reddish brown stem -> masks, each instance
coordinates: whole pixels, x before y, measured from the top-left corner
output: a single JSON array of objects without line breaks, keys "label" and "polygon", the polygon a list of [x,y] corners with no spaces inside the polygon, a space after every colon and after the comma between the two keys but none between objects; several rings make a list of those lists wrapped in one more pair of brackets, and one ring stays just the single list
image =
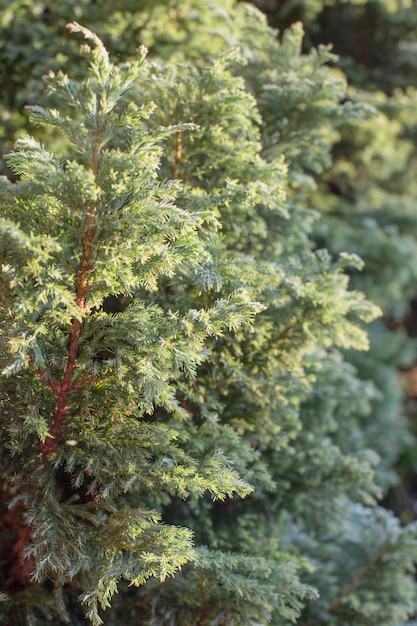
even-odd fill
[{"label": "reddish brown stem", "polygon": [[[56,453],[69,410],[69,399],[70,393],[74,387],[73,377],[77,366],[77,354],[79,347],[82,323],[80,318],[73,318],[72,323],[72,329],[67,361],[62,381],[58,383],[40,373],[41,376],[55,392],[57,400],[57,406],[51,428],[47,437],[40,445],[41,454],[48,456]],[[89,281],[89,274],[92,268],[91,257],[96,214],[98,203],[94,202],[87,213],[83,241],[83,248],[77,281],[75,301],[80,310],[81,316],[89,312],[86,306],[86,297],[90,288]],[[91,161],[91,168],[95,177],[97,174],[99,157],[102,144],[99,132],[97,132],[96,142]]]},{"label": "reddish brown stem", "polygon": [[[44,371],[40,368],[36,368],[35,370],[34,368],[34,373],[40,377],[43,381],[47,383],[50,388],[56,393],[58,392],[59,387],[59,383],[50,377],[47,376]],[[30,359],[31,361],[32,363],[32,359]]]},{"label": "reddish brown stem", "polygon": [[56,391],[57,399],[57,409],[54,416],[54,420],[48,437],[41,443],[40,447],[41,453],[47,456],[53,454],[57,451],[57,446],[62,434],[62,431],[69,408],[68,404],[70,391],[73,387],[73,376],[76,366],[76,359],[81,328],[81,321],[76,318],[73,322],[73,327],[72,334],[68,356],[67,364],[63,379]]},{"label": "reddish brown stem", "polygon": [[[62,431],[69,409],[69,395],[74,386],[73,379],[74,374],[77,364],[77,356],[81,331],[81,323],[80,319],[76,318],[72,320],[72,330],[67,362],[63,378],[61,383],[52,387],[56,393],[57,399],[57,408],[54,416],[54,420],[48,437],[41,443],[40,447],[41,453],[48,456],[56,452],[58,443],[62,435]],[[87,312],[85,299],[89,289],[88,276],[91,269],[91,255],[92,241],[97,203],[94,203],[87,215],[86,226],[83,245],[83,252],[81,260],[81,267],[78,275],[77,286],[77,291],[75,301],[83,315]]]},{"label": "reddish brown stem", "polygon": [[1,518],[0,528],[1,534],[4,540],[2,551],[0,558],[3,563],[3,569],[6,573],[6,577],[3,591],[11,595],[17,593],[28,586],[33,568],[33,561],[24,557],[23,552],[26,543],[31,530],[25,523],[22,514],[22,509],[20,505],[17,505],[6,511]]}]

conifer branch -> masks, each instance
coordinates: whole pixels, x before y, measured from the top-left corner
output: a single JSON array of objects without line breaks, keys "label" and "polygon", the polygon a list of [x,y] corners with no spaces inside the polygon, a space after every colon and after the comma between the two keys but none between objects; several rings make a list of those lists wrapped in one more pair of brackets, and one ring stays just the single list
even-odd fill
[{"label": "conifer branch", "polygon": [[[350,584],[342,590],[336,598],[324,609],[324,613],[330,613],[337,609],[343,601],[346,598],[358,588],[361,583],[367,576],[371,567],[379,561],[388,549],[389,546],[386,544],[381,546],[370,560],[363,567],[358,574]],[[315,620],[314,621],[304,622],[299,626],[319,626],[319,622]]]},{"label": "conifer branch", "polygon": [[175,144],[174,161],[171,168],[171,178],[174,180],[178,178],[179,167],[182,159],[182,136],[180,131],[175,132]]},{"label": "conifer branch", "polygon": [[291,137],[293,130],[291,129],[288,130],[280,134],[278,138],[271,143],[267,145],[263,146],[260,152],[261,156],[262,156],[274,148],[278,146],[283,142],[287,140]]},{"label": "conifer branch", "polygon": [[344,599],[357,589],[361,582],[365,579],[368,574],[370,569],[375,563],[379,561],[388,549],[388,545],[386,544],[379,548],[375,554],[370,561],[368,561],[360,571],[354,580],[344,589],[340,593],[331,603],[326,609],[327,613],[334,611],[342,602]]},{"label": "conifer branch", "polygon": [[[46,382],[51,389],[56,393],[58,392],[59,387],[59,383],[55,380],[48,376],[46,374],[41,368],[38,367],[34,369],[34,373],[38,376],[45,382]],[[33,360],[32,356],[31,358],[30,356],[30,362],[32,365]]]},{"label": "conifer branch", "polygon": [[269,349],[274,349],[278,347],[282,342],[291,337],[292,333],[298,328],[302,328],[302,324],[309,319],[308,313],[304,310],[298,318],[291,324],[284,329],[278,336],[274,341],[269,344]]},{"label": "conifer branch", "polygon": [[279,344],[290,336],[295,329],[296,329],[297,325],[298,324],[294,323],[284,329],[275,340],[271,343],[269,347],[273,349],[274,348],[278,347]]},{"label": "conifer branch", "polygon": [[[52,386],[49,381],[57,396],[57,407],[54,417],[53,423],[48,436],[40,445],[40,450],[43,455],[49,456],[55,454],[69,410],[69,394],[74,387],[73,378],[77,365],[77,354],[81,332],[82,322],[80,318],[73,318],[72,323],[72,329],[66,368],[61,383]],[[83,249],[78,277],[75,301],[80,310],[81,315],[85,315],[88,311],[86,304],[86,297],[90,288],[88,277],[92,267],[91,261],[92,243],[95,225],[95,221],[98,202],[94,201],[86,215],[86,222],[83,240]],[[90,163],[95,178],[97,174],[99,158],[102,145],[100,129],[101,125],[101,117],[98,113],[97,120],[97,128],[95,145]]]}]

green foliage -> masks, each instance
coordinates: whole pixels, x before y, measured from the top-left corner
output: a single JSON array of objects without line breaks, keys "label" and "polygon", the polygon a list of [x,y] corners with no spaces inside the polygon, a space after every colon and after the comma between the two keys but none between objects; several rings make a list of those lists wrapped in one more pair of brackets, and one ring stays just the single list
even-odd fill
[{"label": "green foliage", "polygon": [[261,557],[228,554],[220,551],[212,551],[202,548],[197,554],[193,567],[185,568],[182,576],[172,579],[163,589],[162,594],[156,593],[152,606],[152,617],[149,623],[154,626],[170,623],[190,625],[195,623],[196,612],[204,622],[213,624],[230,623],[250,625],[256,620],[266,623],[270,622],[273,610],[283,619],[293,620],[298,615],[304,600],[317,597],[315,591],[307,586],[300,584],[297,574],[297,565],[287,555],[280,555],[277,562]]},{"label": "green foliage", "polygon": [[[301,535],[296,541],[305,553],[309,553],[316,568],[315,577],[321,580],[320,588],[322,592],[318,603],[309,605],[305,617],[308,624],[328,623],[332,625],[350,623],[373,624],[396,624],[398,620],[405,619],[415,611],[416,595],[414,572],[414,565],[416,557],[416,540],[414,524],[402,529],[398,520],[387,510],[379,508],[365,509],[362,505],[343,503],[344,516],[328,524],[323,533],[314,537],[310,536],[305,546],[306,536]],[[381,592],[385,599],[382,607],[380,600]],[[397,568],[400,562],[401,571]]]},{"label": "green foliage", "polygon": [[[290,624],[397,624],[415,613],[416,526],[401,527],[394,515],[377,506],[377,500],[396,479],[394,464],[409,435],[399,414],[401,395],[394,367],[410,358],[401,333],[389,335],[381,321],[373,323],[369,337],[365,326],[382,314],[400,319],[412,294],[414,242],[412,203],[400,183],[414,157],[413,91],[390,98],[351,91],[328,46],[303,52],[303,28],[297,23],[279,39],[260,12],[241,3],[157,2],[140,4],[122,0],[110,4],[13,0],[0,16],[2,79],[7,87],[0,111],[14,121],[3,138],[5,145],[20,136],[6,159],[10,180],[1,179],[1,403],[2,413],[0,466],[4,489],[1,501],[0,581],[4,590],[0,611],[5,626],[64,624],[179,626]],[[23,29],[28,6],[34,19],[30,31]],[[384,285],[377,285],[374,274],[384,266]],[[29,103],[30,127],[23,120],[23,104]]]},{"label": "green foliage", "polygon": [[[9,403],[3,408],[9,422],[13,460],[4,474],[9,488],[16,495],[12,506],[25,505],[25,522],[32,530],[32,544],[26,555],[35,561],[34,578],[72,579],[80,570],[89,570],[90,588],[83,597],[93,623],[100,623],[96,601],[105,609],[121,576],[139,585],[152,575],[162,580],[191,558],[190,531],[159,525],[160,516],[153,512],[114,504],[122,492],[157,489],[185,497],[210,491],[215,499],[237,492],[243,497],[251,490],[222,451],[192,442],[181,423],[188,415],[176,393],[175,379],[191,380],[204,357],[204,339],[248,323],[261,307],[239,291],[229,292],[205,309],[190,308],[182,313],[141,300],[139,296],[154,291],[161,276],[172,277],[177,266],[185,261],[192,267],[205,252],[196,233],[203,223],[212,221],[207,212],[182,210],[173,203],[178,185],[156,180],[162,138],[185,129],[178,125],[150,134],[142,122],[150,110],[136,108],[125,100],[128,86],[140,76],[141,62],[118,69],[111,64],[102,43],[85,29],[73,25],[96,45],[82,49],[89,56],[92,76],[79,85],[60,73],[54,82],[62,97],[63,112],[34,108],[34,119],[59,128],[79,155],[77,161],[56,157],[31,138],[22,139],[7,161],[22,180],[5,197],[2,248],[8,323],[3,334],[3,346],[11,355],[4,370]],[[113,293],[138,294],[138,301],[130,303],[123,315],[110,316],[102,302]],[[64,498],[54,478],[60,467],[69,492]],[[54,432],[54,444],[48,431],[56,402],[54,424],[60,414],[63,423]],[[147,421],[156,409],[172,417],[154,425]],[[30,482],[35,478],[44,489],[33,493]],[[45,445],[40,458],[36,453],[36,439]],[[23,417],[18,422],[11,418],[16,412]]]}]

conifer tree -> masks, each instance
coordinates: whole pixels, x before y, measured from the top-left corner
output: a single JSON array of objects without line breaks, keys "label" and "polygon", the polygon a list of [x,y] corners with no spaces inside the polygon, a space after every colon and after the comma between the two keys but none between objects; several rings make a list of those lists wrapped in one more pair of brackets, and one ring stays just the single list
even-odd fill
[{"label": "conifer tree", "polygon": [[[100,32],[111,50],[126,62],[116,67],[99,37],[77,23],[63,30],[72,13],[66,1],[42,12],[35,24],[40,40],[54,33],[53,43],[63,56],[46,53],[48,92],[35,81],[31,117],[36,138],[22,137],[6,160],[14,182],[2,181],[2,458],[2,619],[5,624],[125,624],[187,626],[217,624],[369,624],[399,625],[415,613],[417,589],[412,573],[417,556],[416,525],[403,528],[391,513],[375,505],[382,488],[394,480],[392,463],[406,434],[394,411],[382,412],[384,379],[376,379],[365,357],[344,356],[346,350],[369,347],[363,324],[380,314],[359,292],[349,288],[349,273],[356,279],[361,260],[323,239],[318,250],[319,213],[327,204],[320,185],[332,163],[333,146],[345,129],[375,124],[375,111],[357,98],[349,99],[344,75],[328,66],[336,59],[324,46],[303,54],[301,26],[290,28],[279,41],[259,12],[235,2],[207,4],[190,1],[169,8],[164,1],[136,9],[122,1],[116,10],[82,2],[77,10],[82,21]],[[134,52],[137,33],[150,48],[148,60]],[[2,20],[18,30],[20,25],[7,11]],[[19,61],[23,68],[31,55],[22,46]],[[81,64],[76,50],[81,35],[85,37]],[[67,55],[70,76],[58,70]],[[40,76],[41,66],[34,64],[32,77]],[[22,99],[21,85],[13,95]],[[25,8],[15,0],[13,10]]]},{"label": "conifer tree", "polygon": [[[183,375],[185,386],[204,356],[204,339],[249,322],[261,307],[238,290],[202,309],[167,310],[140,298],[140,291],[151,294],[161,276],[171,277],[185,258],[191,267],[204,252],[196,234],[205,222],[209,232],[216,221],[207,210],[186,211],[175,205],[176,183],[159,183],[156,177],[162,142],[167,135],[188,129],[179,125],[149,133],[143,122],[153,109],[149,102],[135,108],[125,97],[131,83],[140,77],[142,61],[120,69],[113,67],[101,42],[76,24],[70,29],[80,31],[95,44],[82,49],[90,58],[90,77],[78,85],[64,75],[50,76],[51,87],[60,93],[61,110],[33,107],[32,118],[61,130],[71,151],[65,161],[29,137],[22,138],[7,161],[21,180],[15,187],[4,181],[2,197],[3,299],[4,418],[3,429],[5,487],[12,498],[2,526],[18,533],[15,550],[6,557],[5,590],[18,593],[5,601],[5,615],[13,621],[27,587],[35,596],[42,590],[28,581],[52,580],[58,599],[64,582],[85,571],[89,582],[81,587],[90,618],[98,624],[97,599],[106,607],[121,576],[137,586],[153,575],[162,580],[192,558],[190,530],[159,523],[160,514],[144,504],[139,492],[145,489],[157,505],[158,491],[186,496],[210,492],[215,499],[251,491],[221,449],[202,450],[181,425],[188,415],[174,380]],[[36,604],[25,619],[36,619],[43,610]],[[122,496],[136,491],[136,505]],[[65,620],[64,604],[58,601],[56,609]],[[156,412],[172,417],[154,421]],[[121,309],[113,313],[112,297]]]}]

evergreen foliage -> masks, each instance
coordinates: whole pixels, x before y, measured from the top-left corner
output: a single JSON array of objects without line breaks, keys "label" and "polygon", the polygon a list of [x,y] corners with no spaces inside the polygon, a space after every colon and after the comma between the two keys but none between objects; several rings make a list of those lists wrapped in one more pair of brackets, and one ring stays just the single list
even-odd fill
[{"label": "evergreen foliage", "polygon": [[[414,145],[403,135],[412,127],[413,95],[364,95],[350,89],[328,46],[303,51],[303,28],[296,23],[279,38],[255,8],[233,2],[111,2],[48,3],[12,0],[0,16],[4,94],[0,113],[12,121],[2,139],[6,149],[18,137],[14,150],[6,155],[1,189],[1,440],[1,619],[5,626],[65,624],[176,626],[357,624],[401,626],[416,614],[417,588],[412,572],[417,558],[417,524],[403,525],[377,501],[397,479],[394,464],[410,437],[399,414],[401,398],[395,367],[410,360],[413,346],[404,349],[404,333],[388,333],[382,321],[365,326],[381,316],[399,321],[406,311],[415,276],[411,176],[403,177],[414,158]],[[28,6],[34,21],[29,35],[22,30]],[[386,267],[382,286],[374,277],[384,262]],[[21,105],[30,101],[28,127]],[[386,145],[398,147],[396,161]],[[398,177],[410,184],[406,194]]]}]

